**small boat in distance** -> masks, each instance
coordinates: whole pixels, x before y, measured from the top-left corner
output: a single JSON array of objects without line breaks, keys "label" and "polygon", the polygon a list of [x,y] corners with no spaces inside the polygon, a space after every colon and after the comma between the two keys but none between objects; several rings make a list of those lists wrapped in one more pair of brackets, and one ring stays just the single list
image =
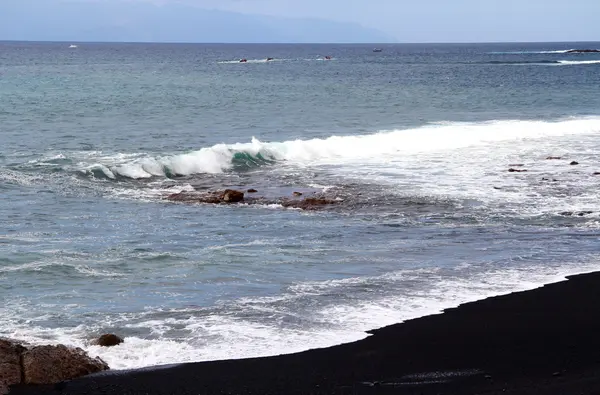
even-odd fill
[{"label": "small boat in distance", "polygon": [[374,47],[373,52],[381,52],[384,50],[380,48],[375,48]]},{"label": "small boat in distance", "polygon": [[78,46],[76,45],[72,44],[68,47],[72,49],[78,48]]}]

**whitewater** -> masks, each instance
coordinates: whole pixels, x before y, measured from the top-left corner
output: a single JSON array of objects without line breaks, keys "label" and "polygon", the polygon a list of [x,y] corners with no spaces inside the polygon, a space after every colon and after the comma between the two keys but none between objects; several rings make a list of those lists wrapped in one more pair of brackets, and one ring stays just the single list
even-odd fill
[{"label": "whitewater", "polygon": [[[158,176],[179,176],[203,173],[221,173],[233,169],[236,160],[248,159],[250,165],[268,164],[274,161],[284,161],[294,165],[347,164],[368,161],[386,161],[394,157],[416,155],[496,143],[563,136],[592,134],[600,132],[600,118],[592,117],[581,119],[568,119],[551,122],[537,121],[492,121],[480,123],[441,123],[414,129],[386,131],[365,135],[351,136],[332,136],[324,139],[298,140],[279,142],[262,142],[253,136],[250,143],[219,144],[188,153],[153,158],[152,157],[129,154],[120,154],[102,157],[101,152],[97,159],[88,155],[87,162],[78,162],[81,171],[100,168],[107,177],[113,179],[120,176],[136,179]],[[65,156],[58,154],[40,162],[46,163]],[[94,159],[98,161],[90,164]]]}]

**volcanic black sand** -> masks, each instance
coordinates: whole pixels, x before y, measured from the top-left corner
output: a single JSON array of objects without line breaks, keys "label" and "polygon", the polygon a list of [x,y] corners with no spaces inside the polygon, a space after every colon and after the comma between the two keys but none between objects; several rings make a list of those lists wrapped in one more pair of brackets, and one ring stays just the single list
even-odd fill
[{"label": "volcanic black sand", "polygon": [[265,358],[185,364],[175,366],[96,375],[49,387],[14,388],[12,394],[278,394],[554,394],[600,394],[600,273],[572,276],[567,280],[530,291],[501,296],[463,305],[440,314],[413,320],[372,331],[372,336],[358,342],[295,354]]}]

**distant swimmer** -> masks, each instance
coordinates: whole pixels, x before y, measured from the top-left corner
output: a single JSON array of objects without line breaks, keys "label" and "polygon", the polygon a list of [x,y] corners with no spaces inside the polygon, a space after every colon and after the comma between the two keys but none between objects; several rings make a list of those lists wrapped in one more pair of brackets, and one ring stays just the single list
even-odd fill
[{"label": "distant swimmer", "polygon": [[243,58],[245,59],[242,59],[238,62],[242,63],[246,63],[247,61],[247,59]]},{"label": "distant swimmer", "polygon": [[325,56],[325,60],[330,60],[333,58],[330,56]]},{"label": "distant swimmer", "polygon": [[268,61],[274,60],[274,58],[270,57],[269,57],[265,60]]}]

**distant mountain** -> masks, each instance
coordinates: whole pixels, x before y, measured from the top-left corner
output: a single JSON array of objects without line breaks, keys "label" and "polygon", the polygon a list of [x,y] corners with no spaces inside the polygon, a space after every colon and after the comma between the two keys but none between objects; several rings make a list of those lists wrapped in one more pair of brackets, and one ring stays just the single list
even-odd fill
[{"label": "distant mountain", "polygon": [[35,41],[161,42],[272,43],[374,43],[395,42],[393,38],[377,30],[363,27],[357,24],[336,22],[317,19],[302,19],[282,18],[203,9],[188,5],[179,4],[157,5],[150,2],[136,2],[121,0],[86,1],[64,0],[0,0],[0,40]]}]

